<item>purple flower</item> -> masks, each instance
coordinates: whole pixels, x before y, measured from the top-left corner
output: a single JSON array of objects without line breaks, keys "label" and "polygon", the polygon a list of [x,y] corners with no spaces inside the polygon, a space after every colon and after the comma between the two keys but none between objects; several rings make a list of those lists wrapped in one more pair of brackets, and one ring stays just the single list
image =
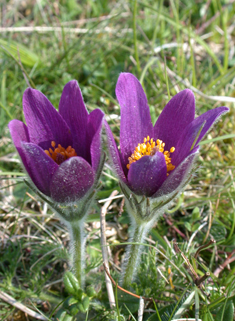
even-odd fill
[{"label": "purple flower", "polygon": [[118,150],[111,131],[107,123],[105,125],[108,138],[108,145],[114,168],[120,180],[122,186],[128,187],[135,195],[139,195],[161,200],[161,202],[166,202],[167,198],[170,199],[189,181],[189,175],[192,171],[195,158],[198,153],[199,148],[198,144],[213,124],[221,115],[229,110],[227,107],[221,107],[210,110],[195,119],[195,99],[191,90],[186,89],[180,92],[169,101],[158,118],[155,125],[152,124],[146,96],[140,83],[131,73],[122,73],[118,80],[116,88],[116,95],[121,107],[120,142],[120,151]]},{"label": "purple flower", "polygon": [[61,203],[75,202],[83,197],[94,185],[100,173],[100,166],[102,158],[101,143],[102,120],[104,115],[102,111],[97,109],[88,114],[77,81],[73,80],[66,84],[63,90],[59,105],[59,112],[55,109],[51,103],[40,91],[29,88],[24,92],[23,99],[23,110],[27,126],[22,122],[18,120],[12,120],[9,124],[10,132],[15,146],[20,156],[24,166],[33,183],[35,184],[38,190],[56,202]]}]

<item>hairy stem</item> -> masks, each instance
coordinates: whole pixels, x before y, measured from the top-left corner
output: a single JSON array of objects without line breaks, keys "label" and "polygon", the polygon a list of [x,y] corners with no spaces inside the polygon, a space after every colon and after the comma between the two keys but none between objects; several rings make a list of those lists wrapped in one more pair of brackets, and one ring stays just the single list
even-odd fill
[{"label": "hairy stem", "polygon": [[137,265],[139,261],[141,252],[141,245],[136,243],[142,243],[143,239],[146,234],[148,230],[148,225],[144,224],[135,224],[133,229],[132,231],[132,235],[130,240],[133,244],[128,245],[127,249],[123,266],[123,270],[122,285],[125,288],[129,288],[132,282],[135,275]]},{"label": "hairy stem", "polygon": [[85,239],[83,231],[84,231],[84,220],[79,220],[81,221],[73,222],[71,225],[71,232],[72,236],[71,243],[72,263],[74,274],[76,277],[82,289],[84,287],[85,279]]}]

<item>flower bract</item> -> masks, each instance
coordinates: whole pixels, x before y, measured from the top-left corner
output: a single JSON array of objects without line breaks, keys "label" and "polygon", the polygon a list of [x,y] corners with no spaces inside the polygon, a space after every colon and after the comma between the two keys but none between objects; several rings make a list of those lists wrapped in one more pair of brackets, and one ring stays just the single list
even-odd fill
[{"label": "flower bract", "polygon": [[49,100],[39,91],[31,88],[26,89],[23,96],[23,110],[27,126],[22,122],[18,120],[12,120],[9,124],[10,132],[15,146],[19,154],[25,168],[31,180],[39,191],[54,201],[62,204],[75,202],[80,199],[90,190],[97,178],[98,172],[102,157],[101,142],[101,135],[103,118],[104,114],[101,110],[95,109],[89,115],[85,105],[77,81],[73,80],[66,84],[63,90],[59,105],[58,112],[53,106]]}]

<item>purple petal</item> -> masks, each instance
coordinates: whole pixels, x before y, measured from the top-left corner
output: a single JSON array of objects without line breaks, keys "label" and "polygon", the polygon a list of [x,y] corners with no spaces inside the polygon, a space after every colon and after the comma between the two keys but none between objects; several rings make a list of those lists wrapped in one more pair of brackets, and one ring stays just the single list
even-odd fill
[{"label": "purple petal", "polygon": [[18,120],[14,119],[15,120],[10,121],[8,125],[13,141],[16,147],[21,147],[21,142],[29,142],[29,135],[27,127],[24,123]]},{"label": "purple petal", "polygon": [[89,189],[90,189],[94,182],[94,172],[91,167],[89,163],[84,159],[80,157],[71,157],[71,158],[62,163],[57,170],[52,179],[51,184],[51,195],[53,199],[57,202],[62,203],[67,203],[74,202],[83,197]]},{"label": "purple petal", "polygon": [[[194,120],[186,127],[181,136],[176,146],[176,150],[172,156],[172,164],[176,166],[182,162],[185,157],[189,154],[193,144],[194,143],[195,148],[200,141],[214,123],[221,115],[229,110],[227,107],[219,107],[208,111],[200,116]],[[199,133],[200,129],[201,131],[196,142],[194,141]]]},{"label": "purple petal", "polygon": [[38,145],[44,149],[48,149],[51,145],[51,141],[55,141],[57,144],[61,144],[65,149],[72,144],[71,132],[68,126],[60,115],[56,110],[48,99],[39,91],[34,89],[29,88],[24,92],[23,99],[23,107],[25,118],[27,125],[29,133],[30,141]]},{"label": "purple petal", "polygon": [[139,195],[152,196],[159,188],[167,177],[167,172],[165,160],[163,153],[157,152],[154,156],[145,156],[141,158],[137,161],[131,164],[128,174],[128,180],[130,184],[131,188],[135,193]]},{"label": "purple petal", "polygon": [[229,111],[229,108],[225,107],[219,107],[212,110],[210,110],[203,114],[197,118],[195,120],[196,123],[201,123],[205,121],[206,121],[205,125],[204,125],[202,130],[196,143],[196,145],[198,144],[208,131],[215,122],[221,117],[223,113],[225,113]]},{"label": "purple petal", "polygon": [[167,104],[164,108],[159,117],[154,127],[154,140],[159,139],[163,141],[166,145],[164,150],[168,150],[172,147],[175,147],[184,129],[187,125],[193,121],[195,114],[195,98],[193,93],[190,89],[185,89],[173,97]]},{"label": "purple petal", "polygon": [[9,125],[8,125],[13,142],[21,158],[25,157],[24,156],[23,152],[22,154],[22,149],[21,142],[29,142],[29,136],[27,126],[22,122],[18,120],[13,120],[11,121],[10,121]]},{"label": "purple petal", "polygon": [[[100,109],[95,109],[90,113],[88,117],[87,130],[87,149],[89,153],[88,155],[91,159],[86,158],[88,162],[92,164],[92,167],[95,172],[97,171],[100,162],[101,152],[101,142],[102,126],[104,114]],[[90,150],[88,149],[90,146]]]},{"label": "purple petal", "polygon": [[33,182],[40,191],[49,197],[51,195],[50,190],[50,186],[51,180],[59,165],[51,159],[44,151],[42,148],[32,143],[22,143],[22,152],[24,155],[22,159],[24,166],[30,177]]},{"label": "purple petal", "polygon": [[172,193],[174,194],[179,192],[184,186],[190,178],[191,174],[192,176],[192,171],[197,154],[198,154],[199,146],[198,146],[194,148],[183,162],[171,172],[160,188],[152,197],[155,198],[161,197],[166,198],[164,199],[170,198]]},{"label": "purple petal", "polygon": [[112,132],[106,120],[104,120],[105,130],[106,130],[107,142],[108,147],[110,156],[111,156],[111,160],[113,165],[113,168],[115,172],[121,181],[123,181],[126,185],[127,183],[126,177],[125,175],[122,166],[120,155],[120,153],[115,142]]},{"label": "purple petal", "polygon": [[59,112],[68,125],[70,127],[73,139],[73,147],[76,151],[79,156],[86,158],[87,151],[86,132],[88,117],[88,112],[85,106],[81,92],[78,84],[76,80],[72,80],[66,84],[63,90],[59,105]]},{"label": "purple petal", "polygon": [[120,145],[122,157],[125,164],[128,164],[128,158],[133,152],[135,148],[139,143],[143,143],[143,139],[149,135],[151,139],[153,135],[153,126],[151,120],[150,113],[145,93],[140,83],[135,76],[129,73],[121,73],[118,80],[116,87],[116,95],[118,100],[121,107],[121,113],[120,136]]}]

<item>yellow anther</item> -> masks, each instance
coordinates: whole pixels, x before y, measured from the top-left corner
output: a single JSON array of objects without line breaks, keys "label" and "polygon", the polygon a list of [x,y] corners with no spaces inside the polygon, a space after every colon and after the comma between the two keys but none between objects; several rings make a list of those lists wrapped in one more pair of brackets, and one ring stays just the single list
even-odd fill
[{"label": "yellow anther", "polygon": [[166,164],[167,168],[167,175],[169,175],[168,172],[172,171],[175,167],[171,162],[170,154],[174,152],[175,151],[175,147],[171,147],[169,151],[164,151],[165,144],[162,140],[158,139],[157,138],[156,142],[151,138],[151,140],[149,136],[145,137],[142,144],[139,143],[135,149],[132,155],[128,158],[129,164],[127,164],[127,168],[129,169],[131,164],[139,159],[144,156],[153,156],[158,151],[164,154]]},{"label": "yellow anther", "polygon": [[69,145],[66,149],[59,144],[58,145],[56,148],[56,144],[53,140],[51,143],[52,148],[49,148],[49,150],[45,150],[45,153],[50,157],[58,164],[60,164],[67,159],[72,157],[77,156],[77,154],[75,150],[70,146]]},{"label": "yellow anther", "polygon": [[45,153],[49,156],[51,157],[50,152],[47,150],[45,150]]}]

